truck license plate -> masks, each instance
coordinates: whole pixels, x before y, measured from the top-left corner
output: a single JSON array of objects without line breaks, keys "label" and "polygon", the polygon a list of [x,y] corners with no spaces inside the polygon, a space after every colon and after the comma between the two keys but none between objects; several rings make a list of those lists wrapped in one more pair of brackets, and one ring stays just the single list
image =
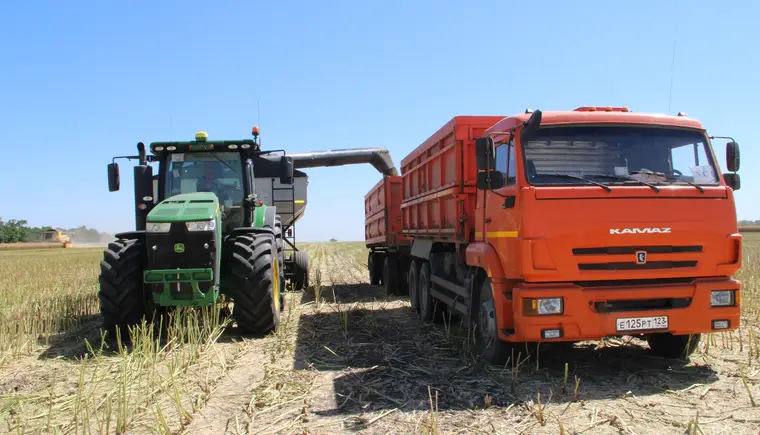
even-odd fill
[{"label": "truck license plate", "polygon": [[617,331],[626,331],[649,330],[668,329],[668,316],[655,316],[653,317],[623,318],[617,318],[616,323]]}]

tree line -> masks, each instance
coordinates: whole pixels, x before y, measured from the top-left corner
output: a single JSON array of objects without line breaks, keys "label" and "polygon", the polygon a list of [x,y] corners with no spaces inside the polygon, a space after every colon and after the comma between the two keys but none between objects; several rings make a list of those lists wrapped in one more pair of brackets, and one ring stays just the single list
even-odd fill
[{"label": "tree line", "polygon": [[[29,226],[27,221],[23,219],[11,219],[6,221],[0,218],[0,243],[36,242],[41,241],[44,232],[58,229],[49,226],[35,227]],[[100,243],[102,234],[95,229],[80,226],[80,227],[69,229],[63,229],[69,236],[71,240],[81,243]]]},{"label": "tree line", "polygon": [[740,220],[738,223],[740,227],[760,226],[760,220]]}]

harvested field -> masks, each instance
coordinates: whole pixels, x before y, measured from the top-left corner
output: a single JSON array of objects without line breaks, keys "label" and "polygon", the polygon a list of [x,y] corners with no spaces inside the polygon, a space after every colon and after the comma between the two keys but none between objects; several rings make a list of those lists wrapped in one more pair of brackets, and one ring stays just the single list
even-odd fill
[{"label": "harvested field", "polygon": [[145,329],[138,329],[130,349],[101,339],[96,291],[100,249],[0,252],[0,432],[7,433],[190,433],[315,434],[364,433],[378,434],[439,433],[559,434],[634,434],[691,433],[759,434],[760,422],[760,236],[746,234],[744,267],[739,277],[744,281],[744,317],[741,331],[704,337],[700,348],[687,364],[651,357],[642,341],[616,339],[578,344],[572,349],[545,346],[538,359],[500,367],[482,367],[463,350],[461,333],[455,325],[425,324],[413,315],[405,298],[386,297],[381,288],[368,286],[367,252],[362,243],[332,243],[303,245],[310,254],[312,290],[287,295],[286,309],[279,332],[266,337],[240,337],[233,328],[217,327],[210,311],[174,317],[163,340],[157,340]]}]

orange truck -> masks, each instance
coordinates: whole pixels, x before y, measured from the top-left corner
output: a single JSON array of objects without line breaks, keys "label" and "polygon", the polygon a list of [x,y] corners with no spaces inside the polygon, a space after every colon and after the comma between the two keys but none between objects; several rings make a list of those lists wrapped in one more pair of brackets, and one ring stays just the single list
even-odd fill
[{"label": "orange truck", "polygon": [[[670,359],[690,355],[697,347],[701,334],[738,329],[740,321],[740,282],[733,278],[742,263],[742,238],[738,230],[733,191],[740,189],[738,144],[731,138],[709,136],[701,123],[681,113],[675,116],[631,112],[627,108],[583,107],[569,111],[530,111],[512,116],[456,116],[401,161],[401,176],[386,176],[365,196],[365,232],[371,283],[384,285],[390,294],[408,294],[412,307],[425,322],[441,318],[442,313],[463,317],[473,329],[475,348],[490,363],[504,363],[518,343],[594,341],[608,336],[638,336],[646,340],[653,353]],[[716,139],[726,140],[726,173],[721,173],[712,145]]]}]

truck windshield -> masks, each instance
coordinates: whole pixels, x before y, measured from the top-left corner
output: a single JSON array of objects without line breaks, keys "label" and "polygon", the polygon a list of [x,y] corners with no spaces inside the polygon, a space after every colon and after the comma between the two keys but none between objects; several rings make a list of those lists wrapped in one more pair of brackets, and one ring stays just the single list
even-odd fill
[{"label": "truck windshield", "polygon": [[166,174],[165,187],[165,197],[194,192],[213,192],[219,199],[221,204],[227,207],[241,207],[243,202],[242,173],[242,166],[239,153],[233,152],[201,152],[199,153],[176,153],[170,155]]},{"label": "truck windshield", "polygon": [[588,180],[602,182],[606,185],[625,184],[677,184],[718,185],[719,179],[706,138],[700,131],[654,127],[583,126],[541,127],[523,146],[523,156],[529,183],[536,185],[589,185]]}]

